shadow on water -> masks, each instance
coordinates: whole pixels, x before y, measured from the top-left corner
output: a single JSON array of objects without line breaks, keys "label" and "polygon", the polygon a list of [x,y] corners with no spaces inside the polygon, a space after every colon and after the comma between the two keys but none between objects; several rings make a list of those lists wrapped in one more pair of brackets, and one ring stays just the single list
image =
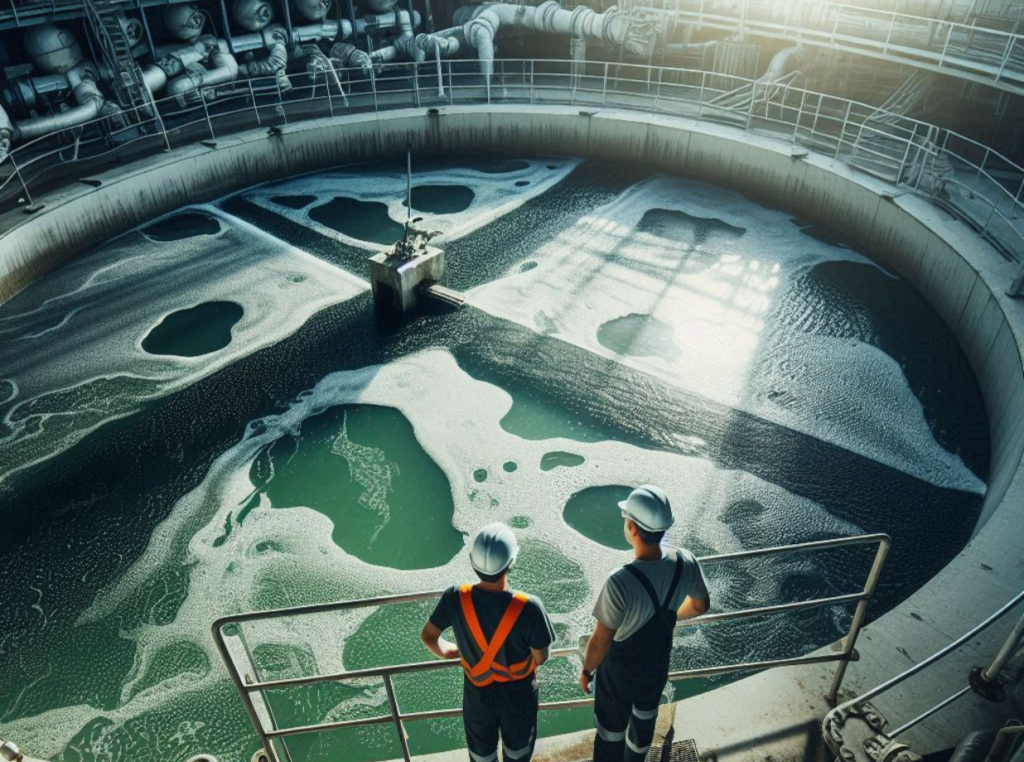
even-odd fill
[{"label": "shadow on water", "polygon": [[170,313],[146,335],[142,342],[142,348],[150,354],[195,357],[211,353],[230,345],[232,327],[242,319],[245,310],[235,302],[218,301],[203,303],[191,308]]},{"label": "shadow on water", "polygon": [[209,215],[197,212],[187,212],[174,215],[141,229],[142,234],[155,241],[165,242],[181,240],[196,236],[210,236],[218,234],[222,229],[220,221]]}]

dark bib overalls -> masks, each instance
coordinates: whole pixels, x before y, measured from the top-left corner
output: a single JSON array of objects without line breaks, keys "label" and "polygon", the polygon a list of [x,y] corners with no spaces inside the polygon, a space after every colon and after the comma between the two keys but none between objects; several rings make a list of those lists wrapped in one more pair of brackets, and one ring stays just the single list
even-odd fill
[{"label": "dark bib overalls", "polygon": [[677,555],[673,579],[664,601],[659,600],[648,578],[632,564],[623,567],[636,578],[650,598],[654,613],[644,625],[624,641],[614,641],[611,650],[599,668],[596,678],[595,721],[597,732],[594,749],[594,762],[638,762],[644,758],[653,738],[659,702],[666,684],[677,614],[671,606],[683,572],[683,559]]}]

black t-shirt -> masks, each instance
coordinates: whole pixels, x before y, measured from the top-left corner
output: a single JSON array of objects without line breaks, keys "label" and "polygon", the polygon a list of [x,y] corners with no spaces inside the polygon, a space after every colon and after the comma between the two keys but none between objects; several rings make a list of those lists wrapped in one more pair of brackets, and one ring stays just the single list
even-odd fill
[{"label": "black t-shirt", "polygon": [[[529,657],[531,648],[540,650],[551,645],[555,637],[553,627],[540,599],[530,596],[496,659],[501,664],[507,666],[521,662]],[[445,591],[430,617],[430,622],[442,631],[451,628],[460,651],[472,665],[482,657],[482,652],[469,630],[462,612],[459,586],[454,585]],[[490,641],[513,598],[513,591],[491,592],[474,587],[471,592],[473,604],[484,636]]]}]

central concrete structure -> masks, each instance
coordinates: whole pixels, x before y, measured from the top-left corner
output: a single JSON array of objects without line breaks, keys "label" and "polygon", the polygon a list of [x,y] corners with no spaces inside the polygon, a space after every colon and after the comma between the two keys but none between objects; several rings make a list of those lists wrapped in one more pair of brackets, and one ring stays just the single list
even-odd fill
[{"label": "central concrete structure", "polygon": [[[44,210],[31,217],[14,211],[0,219],[0,298],[6,299],[48,271],[118,233],[183,206],[218,197],[247,186],[342,164],[404,155],[410,142],[416,154],[496,153],[510,155],[556,154],[653,165],[674,173],[740,189],[763,198],[781,199],[800,217],[841,229],[880,263],[900,273],[923,293],[955,333],[974,368],[989,416],[992,458],[988,490],[976,533],[968,547],[922,590],[866,628],[858,644],[861,660],[849,666],[843,698],[862,691],[907,668],[971,628],[1024,588],[1024,366],[1024,303],[1004,295],[1018,268],[998,255],[967,226],[920,197],[863,174],[831,157],[794,152],[791,142],[679,118],[614,110],[583,111],[566,106],[452,106],[428,115],[421,110],[383,112],[285,125],[274,138],[258,130],[219,139],[216,147],[196,145],[135,165],[120,166],[97,177],[96,187],[79,184],[47,196]],[[679,704],[674,720],[677,738],[695,737],[703,751],[714,751],[719,759],[813,759],[820,740],[820,723],[831,670],[819,667],[772,670]],[[1012,622],[1005,622],[896,692],[905,707],[897,725],[950,693],[966,681],[969,668],[990,660]],[[924,753],[951,745],[971,723],[993,724],[996,716],[981,698],[971,695],[909,732],[905,740]],[[591,739],[587,734],[544,741],[537,758],[584,759]],[[462,761],[464,751],[441,756]]]},{"label": "central concrete structure", "polygon": [[394,249],[379,253],[370,258],[370,279],[376,313],[379,320],[386,322],[400,322],[414,316],[420,305],[419,287],[423,284],[444,283],[445,263],[443,251],[435,247],[427,246],[422,254],[408,259],[402,259],[394,254]]}]

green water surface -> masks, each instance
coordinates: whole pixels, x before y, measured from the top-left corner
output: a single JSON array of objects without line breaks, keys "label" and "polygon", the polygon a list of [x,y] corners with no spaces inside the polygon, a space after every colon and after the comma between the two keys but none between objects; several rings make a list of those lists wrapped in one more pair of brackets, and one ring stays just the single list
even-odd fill
[{"label": "green water surface", "polygon": [[250,476],[257,491],[262,492],[275,508],[306,506],[325,514],[334,524],[332,538],[339,547],[369,563],[391,568],[414,569],[442,566],[464,547],[462,535],[451,526],[454,506],[448,478],[419,445],[410,422],[396,409],[369,405],[341,405],[305,420],[298,437],[286,436],[264,449],[251,467]]}]

